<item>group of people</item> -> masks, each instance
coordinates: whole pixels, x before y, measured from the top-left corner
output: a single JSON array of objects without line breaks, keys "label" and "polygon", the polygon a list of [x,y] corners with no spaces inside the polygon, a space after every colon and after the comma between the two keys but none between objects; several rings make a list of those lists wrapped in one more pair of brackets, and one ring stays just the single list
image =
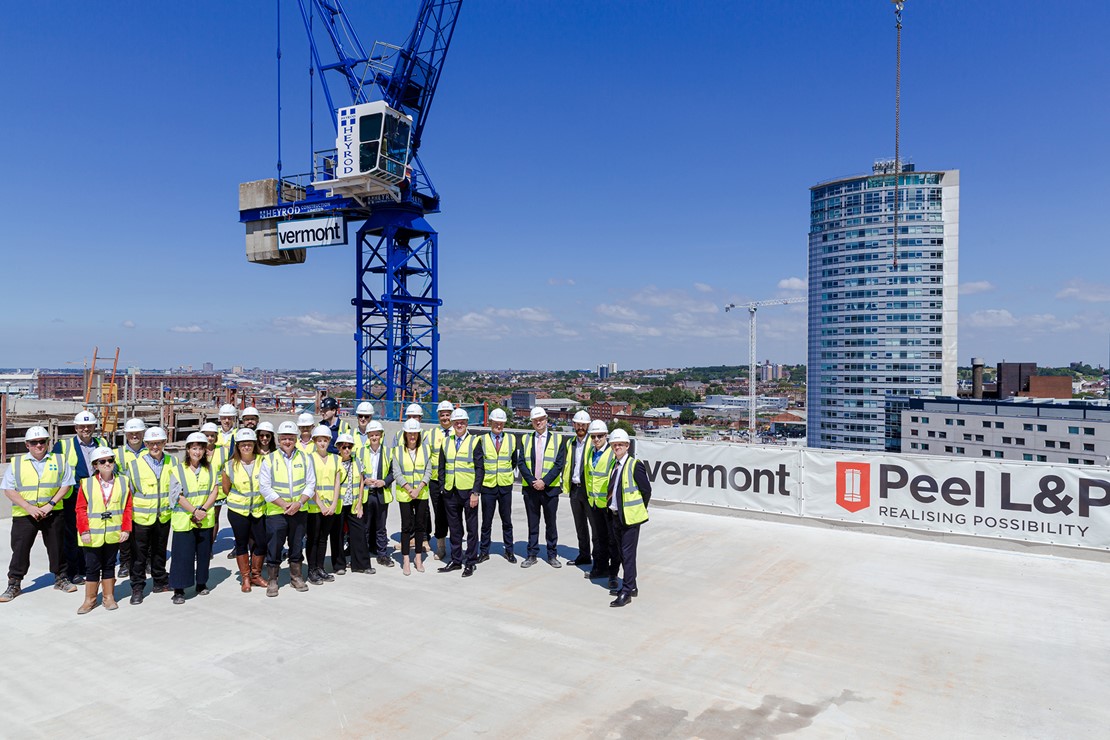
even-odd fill
[{"label": "group of people", "polygon": [[[613,607],[627,606],[637,594],[636,559],[640,526],[648,519],[651,484],[644,465],[629,453],[629,435],[579,411],[573,418],[574,435],[563,436],[550,429],[546,412],[538,405],[529,413],[533,431],[519,436],[505,431],[507,416],[499,408],[489,415],[489,433],[470,434],[468,413],[445,400],[437,408],[438,424],[425,428],[421,404],[410,404],[400,431],[389,445],[369,402],[357,405],[355,427],[339,417],[339,403],[329,396],[321,404],[321,421],[308,412],[275,427],[250,406],[241,412],[228,403],[219,409],[219,424],[207,423],[187,437],[181,461],[166,453],[167,433],[136,418],[124,423],[125,444],[115,450],[94,434],[98,420],[87,410],[75,416],[75,435],[59,440],[48,453],[49,435],[45,427],[33,426],[24,437],[28,452],[13,458],[0,487],[13,504],[12,557],[2,603],[18,597],[30,566],[30,550],[41,533],[56,591],[75,592],[82,583],[86,593],[77,613],[86,614],[100,604],[113,611],[117,561],[120,578],[130,578],[132,605],[142,604],[149,570],[153,593],[173,591],[173,604],[184,604],[187,588],[207,596],[210,561],[222,512],[226,508],[243,593],[258,587],[277,597],[282,562],[288,560],[290,586],[299,592],[331,580],[350,571],[374,574],[374,563],[394,568],[387,523],[389,504],[396,502],[400,512],[401,569],[405,576],[425,570],[422,556],[433,548],[441,572],[473,576],[479,564],[489,560],[494,516],[500,516],[506,561],[516,563],[512,519],[513,483],[520,478],[529,531],[522,567],[529,568],[540,560],[539,525],[544,519],[547,564],[560,569],[556,516],[560,495],[569,495],[578,543],[578,556],[567,564],[590,567],[586,578],[607,579]],[[324,567],[330,547],[331,573]]]}]

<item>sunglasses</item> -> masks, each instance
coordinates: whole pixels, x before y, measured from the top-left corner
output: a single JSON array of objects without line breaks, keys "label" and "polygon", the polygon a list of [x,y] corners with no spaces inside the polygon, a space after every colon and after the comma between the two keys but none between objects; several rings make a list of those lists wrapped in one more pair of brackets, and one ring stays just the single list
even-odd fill
[{"label": "sunglasses", "polygon": [[357,418],[361,419],[365,419],[369,420],[373,417],[369,415],[357,415]]},{"label": "sunglasses", "polygon": [[100,465],[113,465],[115,464],[114,460],[108,459],[104,459],[96,462],[95,464]]},{"label": "sunglasses", "polygon": [[34,440],[29,440],[25,443],[30,446],[44,446],[47,444],[47,440],[41,439]]},{"label": "sunglasses", "polygon": [[353,449],[353,445],[349,444],[341,444],[336,447],[341,450]]},{"label": "sunglasses", "polygon": [[606,434],[599,433],[597,434],[589,435],[594,439],[603,439],[608,438]]}]

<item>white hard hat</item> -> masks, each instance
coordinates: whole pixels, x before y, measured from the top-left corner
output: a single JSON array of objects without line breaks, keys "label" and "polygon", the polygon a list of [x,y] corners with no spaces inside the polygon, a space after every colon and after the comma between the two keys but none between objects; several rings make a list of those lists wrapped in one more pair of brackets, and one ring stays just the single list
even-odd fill
[{"label": "white hard hat", "polygon": [[110,448],[102,446],[96,448],[90,455],[89,459],[90,463],[94,463],[100,460],[113,458],[114,454]]},{"label": "white hard hat", "polygon": [[338,435],[336,442],[337,445],[342,444],[354,444],[354,438],[352,434],[347,433],[343,433]]},{"label": "white hard hat", "polygon": [[531,409],[530,414],[530,419],[547,418],[547,413],[541,406],[536,406]]},{"label": "white hard hat", "polygon": [[364,401],[359,403],[356,409],[356,415],[373,415],[374,411],[373,405],[369,401]]},{"label": "white hard hat", "polygon": [[83,410],[74,416],[74,424],[77,425],[91,424],[95,425],[97,421],[96,417],[90,412],[87,410]]},{"label": "white hard hat", "polygon": [[124,425],[123,430],[125,433],[140,432],[144,432],[146,429],[146,424],[142,419],[136,418],[130,418]]},{"label": "white hard hat", "polygon": [[211,422],[207,422],[200,427],[200,432],[205,433],[210,432],[217,433],[219,432],[219,428],[215,423]]},{"label": "white hard hat", "polygon": [[146,429],[144,436],[144,442],[163,442],[167,441],[167,434],[163,428],[156,426]]},{"label": "white hard hat", "polygon": [[330,441],[332,434],[332,430],[328,426],[320,424],[314,427],[311,434],[312,438],[323,437],[327,437]]},{"label": "white hard hat", "polygon": [[274,433],[274,427],[272,423],[268,421],[262,421],[257,425],[256,432],[268,432],[272,434]]},{"label": "white hard hat", "polygon": [[315,419],[312,413],[302,413],[297,417],[296,426],[300,427],[305,426],[311,426],[315,425]]},{"label": "white hard hat", "polygon": [[49,433],[43,426],[33,426],[26,432],[24,439],[27,441],[41,439],[49,439]]},{"label": "white hard hat", "polygon": [[591,422],[590,414],[583,410],[580,410],[574,414],[572,421],[573,423],[588,424]]},{"label": "white hard hat", "polygon": [[207,446],[208,440],[206,436],[201,432],[193,432],[188,435],[185,441],[186,446],[197,443]]},{"label": "white hard hat", "polygon": [[367,424],[366,432],[384,432],[384,428],[380,421],[373,420]]},{"label": "white hard hat", "polygon": [[608,435],[608,429],[606,423],[602,420],[598,419],[591,422],[587,432],[590,434],[603,433]]},{"label": "white hard hat", "polygon": [[402,426],[403,433],[421,433],[421,425],[419,421],[415,419],[406,419]]},{"label": "white hard hat", "polygon": [[235,443],[237,444],[241,442],[253,442],[257,441],[257,436],[255,430],[244,428],[237,431],[235,435]]},{"label": "white hard hat", "polygon": [[260,415],[258,409],[252,406],[244,409],[241,415],[243,417],[252,416],[259,417]]},{"label": "white hard hat", "polygon": [[416,403],[412,403],[406,408],[405,415],[408,416],[415,416],[422,417],[424,413],[423,408],[420,404]]},{"label": "white hard hat", "polygon": [[459,420],[469,421],[469,417],[466,411],[462,408],[458,408],[453,410],[450,417],[452,422]]},{"label": "white hard hat", "polygon": [[490,414],[489,419],[490,422],[498,422],[503,423],[507,421],[506,413],[502,409],[498,408],[493,410]]},{"label": "white hard hat", "polygon": [[610,444],[617,442],[629,443],[630,441],[629,437],[626,431],[618,428],[612,431],[609,436],[609,440]]},{"label": "white hard hat", "polygon": [[223,404],[219,409],[218,416],[229,416],[236,417],[238,414],[236,408],[231,404]]},{"label": "white hard hat", "polygon": [[437,407],[437,413],[445,411],[454,411],[454,403],[445,400],[440,402]]},{"label": "white hard hat", "polygon": [[279,424],[277,431],[277,435],[297,435],[299,432],[297,425],[290,421],[284,421]]}]

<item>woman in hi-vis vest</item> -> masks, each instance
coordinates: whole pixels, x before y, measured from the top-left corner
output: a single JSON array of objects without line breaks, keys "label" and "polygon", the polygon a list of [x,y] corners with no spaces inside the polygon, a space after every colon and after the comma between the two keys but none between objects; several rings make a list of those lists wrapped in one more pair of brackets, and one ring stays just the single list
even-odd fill
[{"label": "woman in hi-vis vest", "polygon": [[98,588],[102,591],[102,599],[105,609],[114,610],[119,607],[114,597],[115,565],[121,543],[127,543],[131,530],[132,506],[130,487],[125,477],[115,475],[116,464],[113,451],[106,447],[99,447],[90,454],[90,463],[93,468],[93,474],[79,483],[76,505],[77,533],[85,561],[85,598],[77,614],[85,614],[95,608]]},{"label": "woman in hi-vis vest", "polygon": [[175,467],[170,487],[172,543],[171,550],[170,585],[174,589],[173,604],[185,604],[185,589],[195,584],[197,595],[207,595],[209,591],[207,586],[215,520],[213,508],[217,497],[218,479],[208,458],[208,440],[204,433],[194,432],[186,438],[185,461]]},{"label": "woman in hi-vis vest", "polygon": [[269,585],[261,576],[266,544],[265,526],[262,518],[265,504],[260,488],[261,461],[258,452],[256,433],[253,429],[243,428],[236,431],[234,438],[234,448],[231,458],[221,473],[221,487],[226,497],[224,504],[228,510],[228,520],[234,534],[234,553],[240,573],[242,593],[250,593],[252,584],[264,588]]},{"label": "woman in hi-vis vest", "polygon": [[429,526],[429,484],[432,474],[432,454],[429,446],[422,444],[421,424],[415,419],[410,418],[404,422],[402,429],[402,443],[395,448],[392,459],[394,491],[401,515],[401,531],[402,573],[410,576],[410,541],[414,539],[413,565],[418,572],[425,572],[422,562],[423,544]]}]

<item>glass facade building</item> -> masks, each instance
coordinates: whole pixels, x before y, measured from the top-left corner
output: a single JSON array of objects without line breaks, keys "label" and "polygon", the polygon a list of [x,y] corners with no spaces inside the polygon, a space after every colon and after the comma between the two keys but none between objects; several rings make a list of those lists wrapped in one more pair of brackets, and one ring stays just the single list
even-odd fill
[{"label": "glass facade building", "polygon": [[957,310],[959,223],[959,171],[917,171],[905,163],[898,174],[899,222],[896,264],[894,232],[895,166],[890,160],[874,164],[872,173],[820,183],[810,189],[808,344],[807,393],[809,447],[877,451],[900,449],[901,411],[913,398],[956,395],[957,367]]}]

